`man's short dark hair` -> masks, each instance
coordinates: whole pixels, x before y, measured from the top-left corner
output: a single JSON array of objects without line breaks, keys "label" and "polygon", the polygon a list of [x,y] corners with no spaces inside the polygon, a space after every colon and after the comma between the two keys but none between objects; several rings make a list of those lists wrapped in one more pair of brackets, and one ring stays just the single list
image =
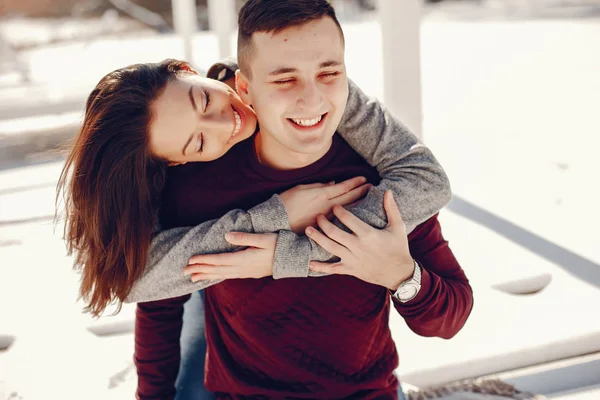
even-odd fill
[{"label": "man's short dark hair", "polygon": [[338,27],[343,40],[343,32],[332,5],[326,0],[248,0],[239,12],[238,21],[238,35],[237,50],[239,67],[246,76],[251,77],[249,62],[252,54],[252,34],[259,32],[275,34],[289,27],[302,25],[306,23],[326,17],[330,17]]}]

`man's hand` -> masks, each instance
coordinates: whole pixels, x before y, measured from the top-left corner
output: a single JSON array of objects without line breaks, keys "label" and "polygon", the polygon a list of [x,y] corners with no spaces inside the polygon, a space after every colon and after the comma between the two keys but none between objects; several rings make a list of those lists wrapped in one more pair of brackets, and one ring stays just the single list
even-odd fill
[{"label": "man's hand", "polygon": [[410,279],[414,272],[414,263],[409,250],[406,229],[399,210],[391,192],[387,191],[384,198],[384,206],[388,220],[388,224],[386,228],[379,230],[366,224],[341,206],[336,206],[333,210],[334,214],[352,233],[345,232],[334,225],[321,214],[317,219],[318,225],[323,233],[311,227],[306,228],[306,234],[323,248],[341,259],[338,263],[327,263],[314,261],[310,261],[310,270],[331,274],[352,275],[366,282],[382,286],[395,291],[403,281]]},{"label": "man's hand", "polygon": [[277,234],[272,233],[264,234],[257,234],[238,232],[228,232],[225,237],[229,243],[241,246],[250,246],[246,249],[234,252],[215,254],[198,255],[190,258],[188,266],[184,268],[184,275],[190,275],[193,282],[201,280],[237,279],[248,278],[260,278],[273,275],[274,256],[277,238]]},{"label": "man's hand", "polygon": [[332,208],[336,205],[348,205],[353,203],[365,196],[372,185],[365,183],[367,178],[361,177],[355,177],[337,184],[331,183],[326,184],[318,183],[297,186],[280,194],[280,197],[284,204],[288,217],[292,231],[299,234],[303,233],[308,226],[316,225],[316,217],[320,214],[331,215]]}]

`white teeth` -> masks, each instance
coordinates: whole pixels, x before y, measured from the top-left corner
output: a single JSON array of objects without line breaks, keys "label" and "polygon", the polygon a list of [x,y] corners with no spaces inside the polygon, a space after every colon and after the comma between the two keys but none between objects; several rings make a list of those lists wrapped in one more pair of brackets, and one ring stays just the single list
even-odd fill
[{"label": "white teeth", "polygon": [[313,119],[297,119],[293,118],[292,121],[299,125],[307,127],[313,126],[319,123],[322,119],[322,115],[318,117]]},{"label": "white teeth", "polygon": [[232,137],[239,133],[241,126],[241,118],[237,111],[233,110],[234,115],[235,119],[235,125]]}]

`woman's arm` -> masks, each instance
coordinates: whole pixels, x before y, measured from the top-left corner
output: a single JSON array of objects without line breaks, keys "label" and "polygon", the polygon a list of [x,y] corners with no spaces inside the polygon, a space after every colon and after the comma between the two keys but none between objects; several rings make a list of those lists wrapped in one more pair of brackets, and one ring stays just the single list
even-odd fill
[{"label": "woman's arm", "polygon": [[[354,82],[348,79],[349,93],[346,108],[337,131],[348,144],[371,165],[377,169],[382,180],[378,186],[372,189],[367,198],[355,210],[359,214],[369,213],[374,215],[369,217],[373,222],[365,221],[376,227],[384,227],[387,221],[383,207],[383,195],[388,188],[393,193],[409,233],[418,225],[427,220],[448,204],[452,195],[449,180],[444,170],[430,150],[397,118],[393,116],[389,110],[375,98],[366,95]],[[231,85],[232,80],[238,67],[235,58],[228,58],[211,66],[206,75],[210,78],[223,81]]]},{"label": "woman's arm", "polygon": [[158,232],[152,240],[148,261],[142,276],[135,282],[125,301],[126,303],[145,302],[175,297],[185,295],[220,282],[220,280],[206,280],[193,283],[188,276],[184,275],[184,268],[188,263],[189,258],[196,254],[203,254],[213,252],[230,252],[238,248],[225,240],[225,234],[230,231],[251,232],[257,233],[272,232],[290,228],[285,208],[283,203],[278,195],[273,195],[270,199],[247,211],[237,209],[230,211],[219,219],[205,222],[194,227],[181,227]]},{"label": "woman's arm", "polygon": [[[448,204],[452,196],[449,179],[443,169],[430,150],[420,142],[416,136],[376,99],[368,96],[353,82],[349,79],[349,95],[346,109],[338,128],[338,133],[371,165],[376,167],[382,180],[379,185],[371,189],[365,199],[347,210],[371,226],[381,229],[387,225],[387,219],[383,205],[383,197],[386,190],[390,190],[395,199],[409,234],[418,225],[427,220]],[[296,247],[307,246],[306,241],[311,245],[309,259],[320,261],[330,261],[335,257],[305,237],[300,237],[292,232],[284,232],[277,243],[275,264],[281,267],[277,255],[291,255],[286,248],[291,242]],[[286,265],[286,271],[301,271],[305,274],[295,276],[320,275],[308,271],[308,258],[295,254],[285,262],[293,262],[296,266]],[[340,221],[335,220],[334,224],[341,227]],[[274,277],[277,273],[278,269],[274,267]]]},{"label": "woman's arm", "polygon": [[[383,206],[383,194],[386,188],[393,192],[409,232],[417,225],[433,215],[449,202],[451,194],[448,178],[431,152],[377,101],[365,95],[353,82],[349,81],[349,95],[347,107],[338,130],[341,136],[368,162],[377,168],[382,179],[380,185],[372,189],[364,200],[348,210],[374,227],[383,228],[387,222]],[[201,281],[194,283],[182,273],[182,269],[192,255],[199,254],[229,252],[237,248],[224,240],[224,233],[231,231],[254,232],[259,233],[281,231],[278,237],[273,268],[273,278],[317,276],[322,274],[309,272],[308,265],[309,260],[328,261],[335,257],[305,237],[284,229],[289,229],[284,207],[278,197],[274,196],[261,210],[265,211],[264,227],[271,225],[272,230],[256,229],[251,218],[252,209],[247,213],[240,210],[233,210],[217,222],[210,221],[193,228],[179,228],[159,233],[153,241],[148,265],[143,276],[135,284],[125,302],[148,301],[183,295],[206,287],[221,281]],[[227,79],[227,73],[223,74],[224,67],[230,72],[235,64],[230,61],[226,63],[215,64],[209,71],[209,77]],[[254,212],[255,220],[259,221],[262,214]]]},{"label": "woman's arm", "polygon": [[383,195],[386,190],[391,190],[395,198],[409,233],[418,225],[431,217],[448,204],[451,198],[450,182],[445,172],[430,150],[420,142],[416,136],[376,99],[368,96],[353,82],[349,79],[349,96],[345,112],[338,128],[338,132],[354,150],[358,153],[371,165],[377,169],[382,181],[355,210],[374,214],[374,222],[369,224],[382,228],[388,221],[383,206]]},{"label": "woman's arm", "polygon": [[[386,190],[390,189],[398,205],[408,233],[418,225],[427,220],[448,204],[451,198],[451,190],[449,180],[443,169],[429,149],[379,102],[375,99],[367,96],[356,84],[349,80],[349,96],[346,109],[337,131],[369,164],[376,167],[382,180],[378,186],[371,188],[366,198],[348,209],[352,213],[371,226],[381,229],[386,226],[387,220],[383,204],[383,196]],[[332,261],[335,257],[307,237],[288,231],[281,231],[277,243],[273,272],[275,278],[293,277],[322,276],[321,273],[309,271],[308,264],[310,260],[321,261]],[[339,221],[333,220],[335,226],[344,227]]]},{"label": "woman's arm", "polygon": [[[449,180],[445,172],[430,150],[420,142],[416,136],[376,99],[368,96],[352,81],[348,79],[349,93],[346,109],[337,131],[351,147],[371,165],[377,169],[382,180],[378,186],[371,189],[365,199],[348,210],[368,224],[380,229],[386,226],[387,220],[383,206],[383,195],[388,188],[393,194],[409,233],[418,225],[427,220],[448,204],[452,196]],[[304,236],[290,231],[281,231],[278,238],[273,269],[273,278],[320,276],[318,273],[308,272],[308,260],[329,261],[335,257]],[[227,81],[233,76],[237,68],[236,59],[229,58],[212,66],[207,73],[210,78]],[[340,227],[339,221],[333,222]]]},{"label": "woman's arm", "polygon": [[[184,275],[184,268],[192,256],[199,254],[226,253],[242,249],[224,239],[227,232],[234,231],[256,233],[285,232],[290,229],[300,232],[314,221],[317,215],[330,212],[331,208],[337,204],[344,205],[352,203],[366,194],[368,188],[363,177],[357,177],[335,184],[323,184],[301,185],[274,196],[268,200],[247,211],[238,209],[230,211],[219,219],[207,221],[194,227],[183,227],[162,231],[158,230],[152,241],[147,264],[141,277],[134,284],[124,302],[145,302],[175,297],[194,292],[217,283],[222,280],[204,280],[193,283],[189,276]],[[256,250],[250,256],[247,250],[244,255],[249,256],[239,265],[249,267],[231,276],[232,270],[228,269],[229,278],[255,278],[273,275],[273,254],[275,250],[275,242],[270,241],[264,246],[267,257],[256,257]],[[287,265],[281,265],[285,275],[293,274],[286,271]],[[260,248],[254,243],[249,243],[245,245]],[[304,253],[308,256],[308,247]]]}]

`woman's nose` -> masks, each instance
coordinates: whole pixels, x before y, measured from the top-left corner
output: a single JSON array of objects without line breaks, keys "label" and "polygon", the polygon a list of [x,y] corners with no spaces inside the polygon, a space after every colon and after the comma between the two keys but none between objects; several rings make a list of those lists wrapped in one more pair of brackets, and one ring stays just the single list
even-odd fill
[{"label": "woman's nose", "polygon": [[220,107],[219,109],[215,108],[206,114],[202,124],[203,126],[203,131],[208,132],[214,132],[229,131],[233,129],[233,112],[230,106],[226,107]]}]

